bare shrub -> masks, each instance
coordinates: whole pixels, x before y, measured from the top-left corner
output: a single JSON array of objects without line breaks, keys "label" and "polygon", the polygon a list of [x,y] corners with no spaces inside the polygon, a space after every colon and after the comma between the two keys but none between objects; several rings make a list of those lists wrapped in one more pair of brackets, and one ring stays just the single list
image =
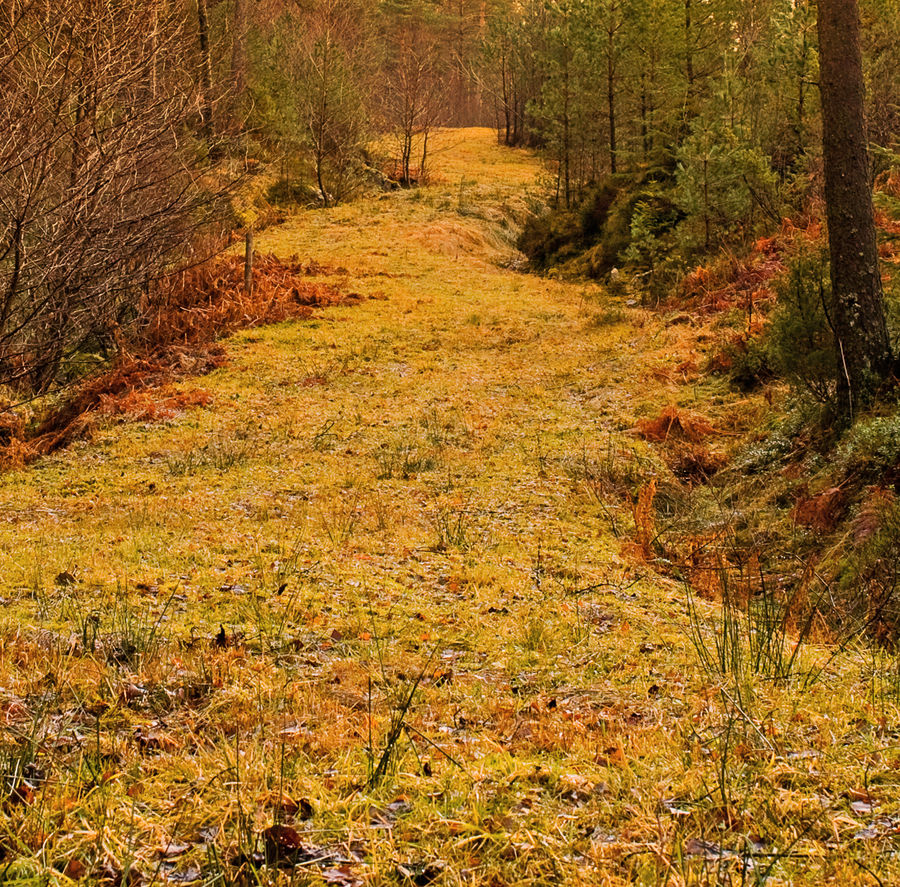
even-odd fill
[{"label": "bare shrub", "polygon": [[181,19],[163,6],[135,0],[97,3],[79,0],[51,6],[26,0],[9,5],[12,19],[0,46],[0,349],[0,383],[43,394],[114,352],[120,326],[132,318],[141,295],[152,281],[184,259],[191,232],[208,217],[216,189],[198,173],[204,152],[190,133],[199,120],[199,102]]}]

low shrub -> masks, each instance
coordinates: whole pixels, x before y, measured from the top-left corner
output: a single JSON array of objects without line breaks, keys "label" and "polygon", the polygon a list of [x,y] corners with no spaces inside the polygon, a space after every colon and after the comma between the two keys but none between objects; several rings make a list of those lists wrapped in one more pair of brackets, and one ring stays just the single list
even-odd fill
[{"label": "low shrub", "polygon": [[868,480],[879,481],[884,480],[886,476],[895,477],[900,476],[900,413],[864,419],[857,422],[843,439],[837,450],[837,459],[846,474],[853,474]]},{"label": "low shrub", "polygon": [[[591,188],[576,207],[559,208],[534,217],[527,222],[518,243],[519,248],[528,258],[533,268],[543,271],[563,265],[568,273],[596,278],[605,277],[616,267],[626,264],[653,268],[663,264],[663,254],[669,249],[669,235],[678,223],[681,214],[669,195],[674,181],[674,170],[669,159],[664,158],[629,175],[608,176]],[[650,240],[661,245],[651,248]],[[637,234],[637,248],[632,249]]]},{"label": "low shrub", "polygon": [[757,337],[741,334],[729,338],[711,361],[711,369],[725,373],[739,389],[746,392],[751,391],[771,380],[775,374],[772,368],[771,359],[766,341]]},{"label": "low shrub", "polygon": [[768,361],[773,370],[796,386],[806,391],[821,403],[831,403],[835,392],[838,368],[835,356],[834,338],[827,312],[830,296],[830,286],[827,257],[823,247],[806,247],[789,260],[785,274],[776,283],[779,304],[772,316],[767,336]]}]

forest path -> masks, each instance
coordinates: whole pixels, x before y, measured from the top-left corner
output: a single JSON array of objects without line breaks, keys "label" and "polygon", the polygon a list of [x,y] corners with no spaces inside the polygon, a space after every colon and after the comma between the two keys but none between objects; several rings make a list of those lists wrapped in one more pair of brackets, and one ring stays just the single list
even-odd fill
[{"label": "forest path", "polygon": [[[367,297],[361,304],[324,310],[316,320],[250,331],[230,339],[228,367],[182,386],[210,390],[214,405],[163,425],[109,426],[92,441],[45,460],[30,471],[0,478],[0,511],[6,518],[2,578],[7,588],[24,587],[65,569],[91,581],[164,585],[174,576],[205,590],[251,582],[274,544],[301,543],[307,560],[330,564],[340,576],[353,573],[360,554],[373,583],[371,557],[385,557],[385,579],[404,584],[393,560],[414,557],[437,577],[477,569],[476,587],[503,589],[503,597],[532,588],[536,572],[563,587],[617,580],[622,567],[608,517],[627,527],[631,511],[620,503],[598,505],[581,475],[613,461],[619,433],[634,425],[633,401],[648,393],[640,383],[646,343],[620,307],[603,304],[599,287],[550,281],[502,266],[516,255],[510,243],[540,169],[532,154],[499,148],[492,130],[445,131],[436,140],[433,162],[437,184],[299,216],[257,237],[257,248],[322,264],[324,280]],[[452,519],[458,530],[456,543],[440,545],[443,521]]]},{"label": "forest path", "polygon": [[[676,748],[692,662],[683,594],[642,573],[620,553],[632,533],[628,492],[642,484],[639,446],[628,433],[642,398],[659,397],[649,372],[664,356],[667,334],[638,312],[606,303],[600,288],[541,279],[511,270],[513,218],[521,218],[540,169],[532,154],[499,148],[490,130],[441,133],[432,162],[438,181],[426,187],[298,216],[258,237],[258,249],[320,262],[323,279],[368,298],[321,312],[316,319],[253,330],[228,340],[229,365],[181,387],[208,389],[213,403],[162,424],[109,425],[87,442],[0,479],[0,581],[11,653],[0,659],[0,682],[25,698],[51,672],[64,700],[113,706],[96,742],[116,750],[119,770],[134,775],[110,785],[106,815],[150,861],[161,840],[217,824],[225,849],[236,840],[235,805],[254,810],[258,829],[270,824],[272,790],[312,800],[316,842],[361,840],[368,855],[361,871],[375,883],[399,861],[440,860],[471,883],[610,883],[617,865],[626,880],[655,859],[631,851],[660,842],[658,800],[685,777]],[[366,778],[370,710],[376,760],[384,751],[389,725],[415,681],[420,682],[388,777],[374,798],[402,796],[403,828],[375,826],[357,789]],[[238,734],[244,768],[237,789],[212,777],[227,767]],[[89,637],[100,637],[100,650],[137,649],[141,655],[81,658]],[[164,733],[150,761],[133,736]],[[134,822],[129,779],[142,785],[140,823]],[[186,780],[196,803],[175,810]],[[53,579],[64,571],[79,579],[73,586]]]}]

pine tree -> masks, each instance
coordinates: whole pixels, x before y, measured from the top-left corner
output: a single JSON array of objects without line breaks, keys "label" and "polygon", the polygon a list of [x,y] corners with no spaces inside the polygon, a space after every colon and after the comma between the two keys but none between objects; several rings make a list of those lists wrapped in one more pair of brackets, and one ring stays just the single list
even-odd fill
[{"label": "pine tree", "polygon": [[860,20],[857,0],[819,0],[818,17],[825,187],[832,284],[831,322],[834,330],[839,371],[838,396],[840,413],[848,419],[870,400],[879,386],[891,372],[893,361],[885,317],[872,199],[871,174],[865,123],[863,66],[860,42]]}]

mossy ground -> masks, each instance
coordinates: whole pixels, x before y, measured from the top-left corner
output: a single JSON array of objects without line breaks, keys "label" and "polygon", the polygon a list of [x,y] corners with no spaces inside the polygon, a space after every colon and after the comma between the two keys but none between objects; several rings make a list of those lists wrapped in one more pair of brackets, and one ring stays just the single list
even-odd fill
[{"label": "mossy ground", "polygon": [[[629,502],[659,465],[628,430],[674,400],[746,426],[766,405],[735,402],[718,382],[685,383],[670,367],[693,343],[687,330],[610,301],[601,289],[517,274],[511,242],[540,169],[532,155],[498,148],[490,131],[442,133],[431,186],[298,216],[258,237],[258,248],[321,262],[329,282],[368,298],[358,305],[323,310],[315,320],[253,330],[229,340],[229,366],[182,386],[208,389],[213,403],[162,424],[110,424],[85,443],[0,479],[0,718],[7,799],[0,825],[4,884],[124,881],[234,883],[639,884],[893,882],[900,876],[894,837],[900,827],[898,690],[880,658],[864,650],[806,650],[796,671],[829,660],[819,681],[717,678],[701,665],[691,635],[687,594],[628,556],[633,520]],[[270,831],[268,867],[261,834],[274,823],[289,823],[309,846],[293,858]],[[698,611],[714,625],[715,607],[700,603]],[[369,782],[384,757],[379,785]]]}]

